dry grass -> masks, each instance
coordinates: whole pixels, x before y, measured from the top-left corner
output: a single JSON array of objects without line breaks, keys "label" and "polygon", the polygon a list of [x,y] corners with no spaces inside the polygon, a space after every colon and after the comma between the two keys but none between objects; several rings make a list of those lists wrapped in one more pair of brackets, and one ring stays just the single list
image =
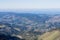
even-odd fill
[{"label": "dry grass", "polygon": [[60,36],[60,31],[59,30],[55,30],[51,32],[46,32],[46,33],[38,37],[38,40],[54,40],[58,37]]}]

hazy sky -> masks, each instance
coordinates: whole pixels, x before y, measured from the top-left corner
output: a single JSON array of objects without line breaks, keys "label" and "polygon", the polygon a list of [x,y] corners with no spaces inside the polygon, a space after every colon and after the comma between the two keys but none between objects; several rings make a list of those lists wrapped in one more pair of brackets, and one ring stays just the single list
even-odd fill
[{"label": "hazy sky", "polygon": [[0,0],[0,9],[43,9],[56,8],[60,8],[60,0]]}]

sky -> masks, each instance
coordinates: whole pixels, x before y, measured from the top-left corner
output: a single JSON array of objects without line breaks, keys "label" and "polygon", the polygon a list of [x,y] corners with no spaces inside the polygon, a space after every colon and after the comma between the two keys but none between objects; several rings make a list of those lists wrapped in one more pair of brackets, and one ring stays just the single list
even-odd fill
[{"label": "sky", "polygon": [[0,9],[47,9],[56,8],[60,8],[60,0],[0,0]]}]

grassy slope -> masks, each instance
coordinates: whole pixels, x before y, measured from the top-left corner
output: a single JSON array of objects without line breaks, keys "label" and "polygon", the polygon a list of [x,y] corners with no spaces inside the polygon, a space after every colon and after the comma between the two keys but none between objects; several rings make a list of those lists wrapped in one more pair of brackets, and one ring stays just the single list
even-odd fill
[{"label": "grassy slope", "polygon": [[56,30],[55,30],[51,32],[46,32],[46,33],[38,37],[38,40],[54,40],[58,37],[60,36],[60,31]]}]

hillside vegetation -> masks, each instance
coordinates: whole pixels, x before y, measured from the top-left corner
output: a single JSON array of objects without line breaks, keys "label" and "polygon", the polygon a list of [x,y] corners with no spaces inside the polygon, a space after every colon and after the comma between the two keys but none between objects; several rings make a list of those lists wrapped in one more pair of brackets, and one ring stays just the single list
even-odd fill
[{"label": "hillside vegetation", "polygon": [[38,40],[60,40],[59,37],[60,39],[60,31],[59,30],[55,30],[51,32],[47,32],[42,35],[38,37]]}]

